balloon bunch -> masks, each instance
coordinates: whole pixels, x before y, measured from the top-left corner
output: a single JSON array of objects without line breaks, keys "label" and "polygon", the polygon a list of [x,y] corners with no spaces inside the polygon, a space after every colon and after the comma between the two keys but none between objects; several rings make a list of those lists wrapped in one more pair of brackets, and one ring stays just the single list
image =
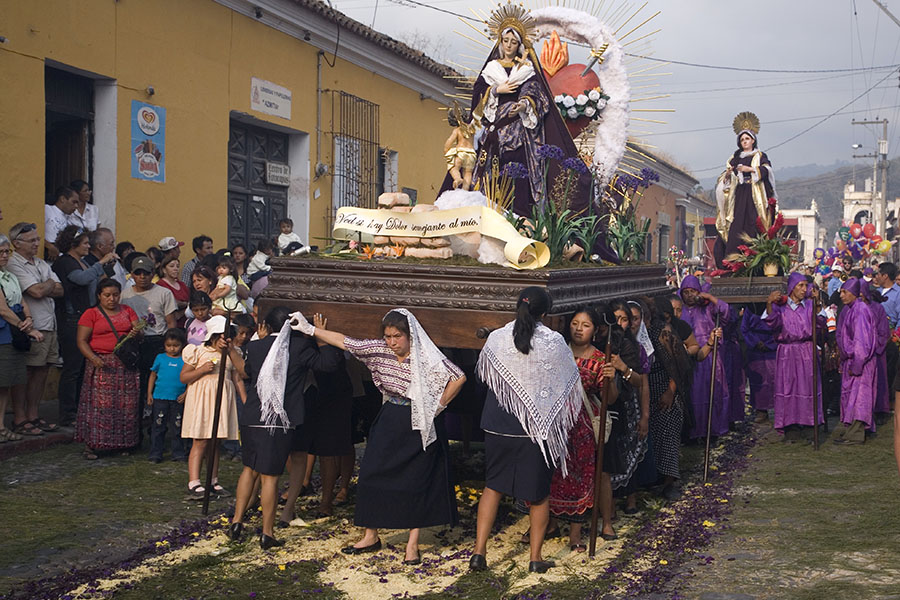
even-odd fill
[{"label": "balloon bunch", "polygon": [[875,233],[876,229],[874,224],[868,223],[864,225],[855,222],[849,226],[842,226],[838,231],[835,237],[835,249],[838,255],[848,254],[856,261],[875,255],[887,254],[892,249],[892,242],[885,240]]}]

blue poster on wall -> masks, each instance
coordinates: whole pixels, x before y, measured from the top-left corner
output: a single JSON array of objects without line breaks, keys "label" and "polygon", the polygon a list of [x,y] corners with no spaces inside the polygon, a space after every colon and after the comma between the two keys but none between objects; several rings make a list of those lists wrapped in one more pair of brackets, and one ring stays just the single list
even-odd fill
[{"label": "blue poster on wall", "polygon": [[148,181],[165,182],[165,132],[166,112],[165,108],[144,103],[136,100],[132,100],[131,121],[131,173],[134,178]]}]

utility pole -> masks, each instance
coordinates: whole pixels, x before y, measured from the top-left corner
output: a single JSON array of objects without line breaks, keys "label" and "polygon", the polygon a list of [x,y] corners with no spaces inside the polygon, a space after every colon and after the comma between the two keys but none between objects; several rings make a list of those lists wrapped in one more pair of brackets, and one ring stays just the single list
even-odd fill
[{"label": "utility pole", "polygon": [[[888,119],[858,121],[854,119],[852,125],[874,125],[881,124],[883,128],[882,138],[878,140],[878,147],[874,153],[862,155],[852,155],[856,158],[874,158],[872,189],[872,206],[873,218],[876,228],[876,234],[883,237],[886,231],[887,201],[886,190],[888,163],[887,157],[888,153],[888,142],[887,137]],[[877,201],[877,178],[878,170],[881,170],[881,202]]]},{"label": "utility pole", "polygon": [[886,5],[882,2],[878,0],[872,0],[882,11],[886,13],[888,17],[892,19],[894,23],[900,26],[900,20],[889,11]]}]

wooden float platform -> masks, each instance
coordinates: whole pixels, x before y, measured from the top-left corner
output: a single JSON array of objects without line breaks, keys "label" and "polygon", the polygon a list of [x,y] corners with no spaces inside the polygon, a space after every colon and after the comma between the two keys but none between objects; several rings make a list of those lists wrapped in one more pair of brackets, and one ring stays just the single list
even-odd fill
[{"label": "wooden float platform", "polygon": [[469,266],[411,263],[400,260],[343,260],[318,257],[282,257],[270,260],[273,269],[268,286],[258,300],[261,315],[274,305],[283,305],[308,315],[319,312],[328,319],[329,327],[355,337],[372,338],[381,337],[380,320],[389,309],[401,307],[411,310],[438,346],[480,350],[488,333],[512,320],[518,294],[526,286],[546,287],[553,300],[553,306],[543,323],[560,331],[572,311],[579,306],[622,297],[651,296],[672,292],[665,286],[665,265],[604,266],[567,268],[549,268],[522,271],[496,266]]}]

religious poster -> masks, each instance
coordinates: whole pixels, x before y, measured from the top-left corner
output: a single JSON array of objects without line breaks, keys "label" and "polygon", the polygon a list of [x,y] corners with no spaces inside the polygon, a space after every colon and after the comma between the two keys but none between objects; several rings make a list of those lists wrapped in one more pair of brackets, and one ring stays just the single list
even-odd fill
[{"label": "religious poster", "polygon": [[131,142],[130,146],[131,160],[131,176],[137,179],[165,183],[165,128],[166,112],[165,108],[148,104],[132,99],[131,124]]}]

